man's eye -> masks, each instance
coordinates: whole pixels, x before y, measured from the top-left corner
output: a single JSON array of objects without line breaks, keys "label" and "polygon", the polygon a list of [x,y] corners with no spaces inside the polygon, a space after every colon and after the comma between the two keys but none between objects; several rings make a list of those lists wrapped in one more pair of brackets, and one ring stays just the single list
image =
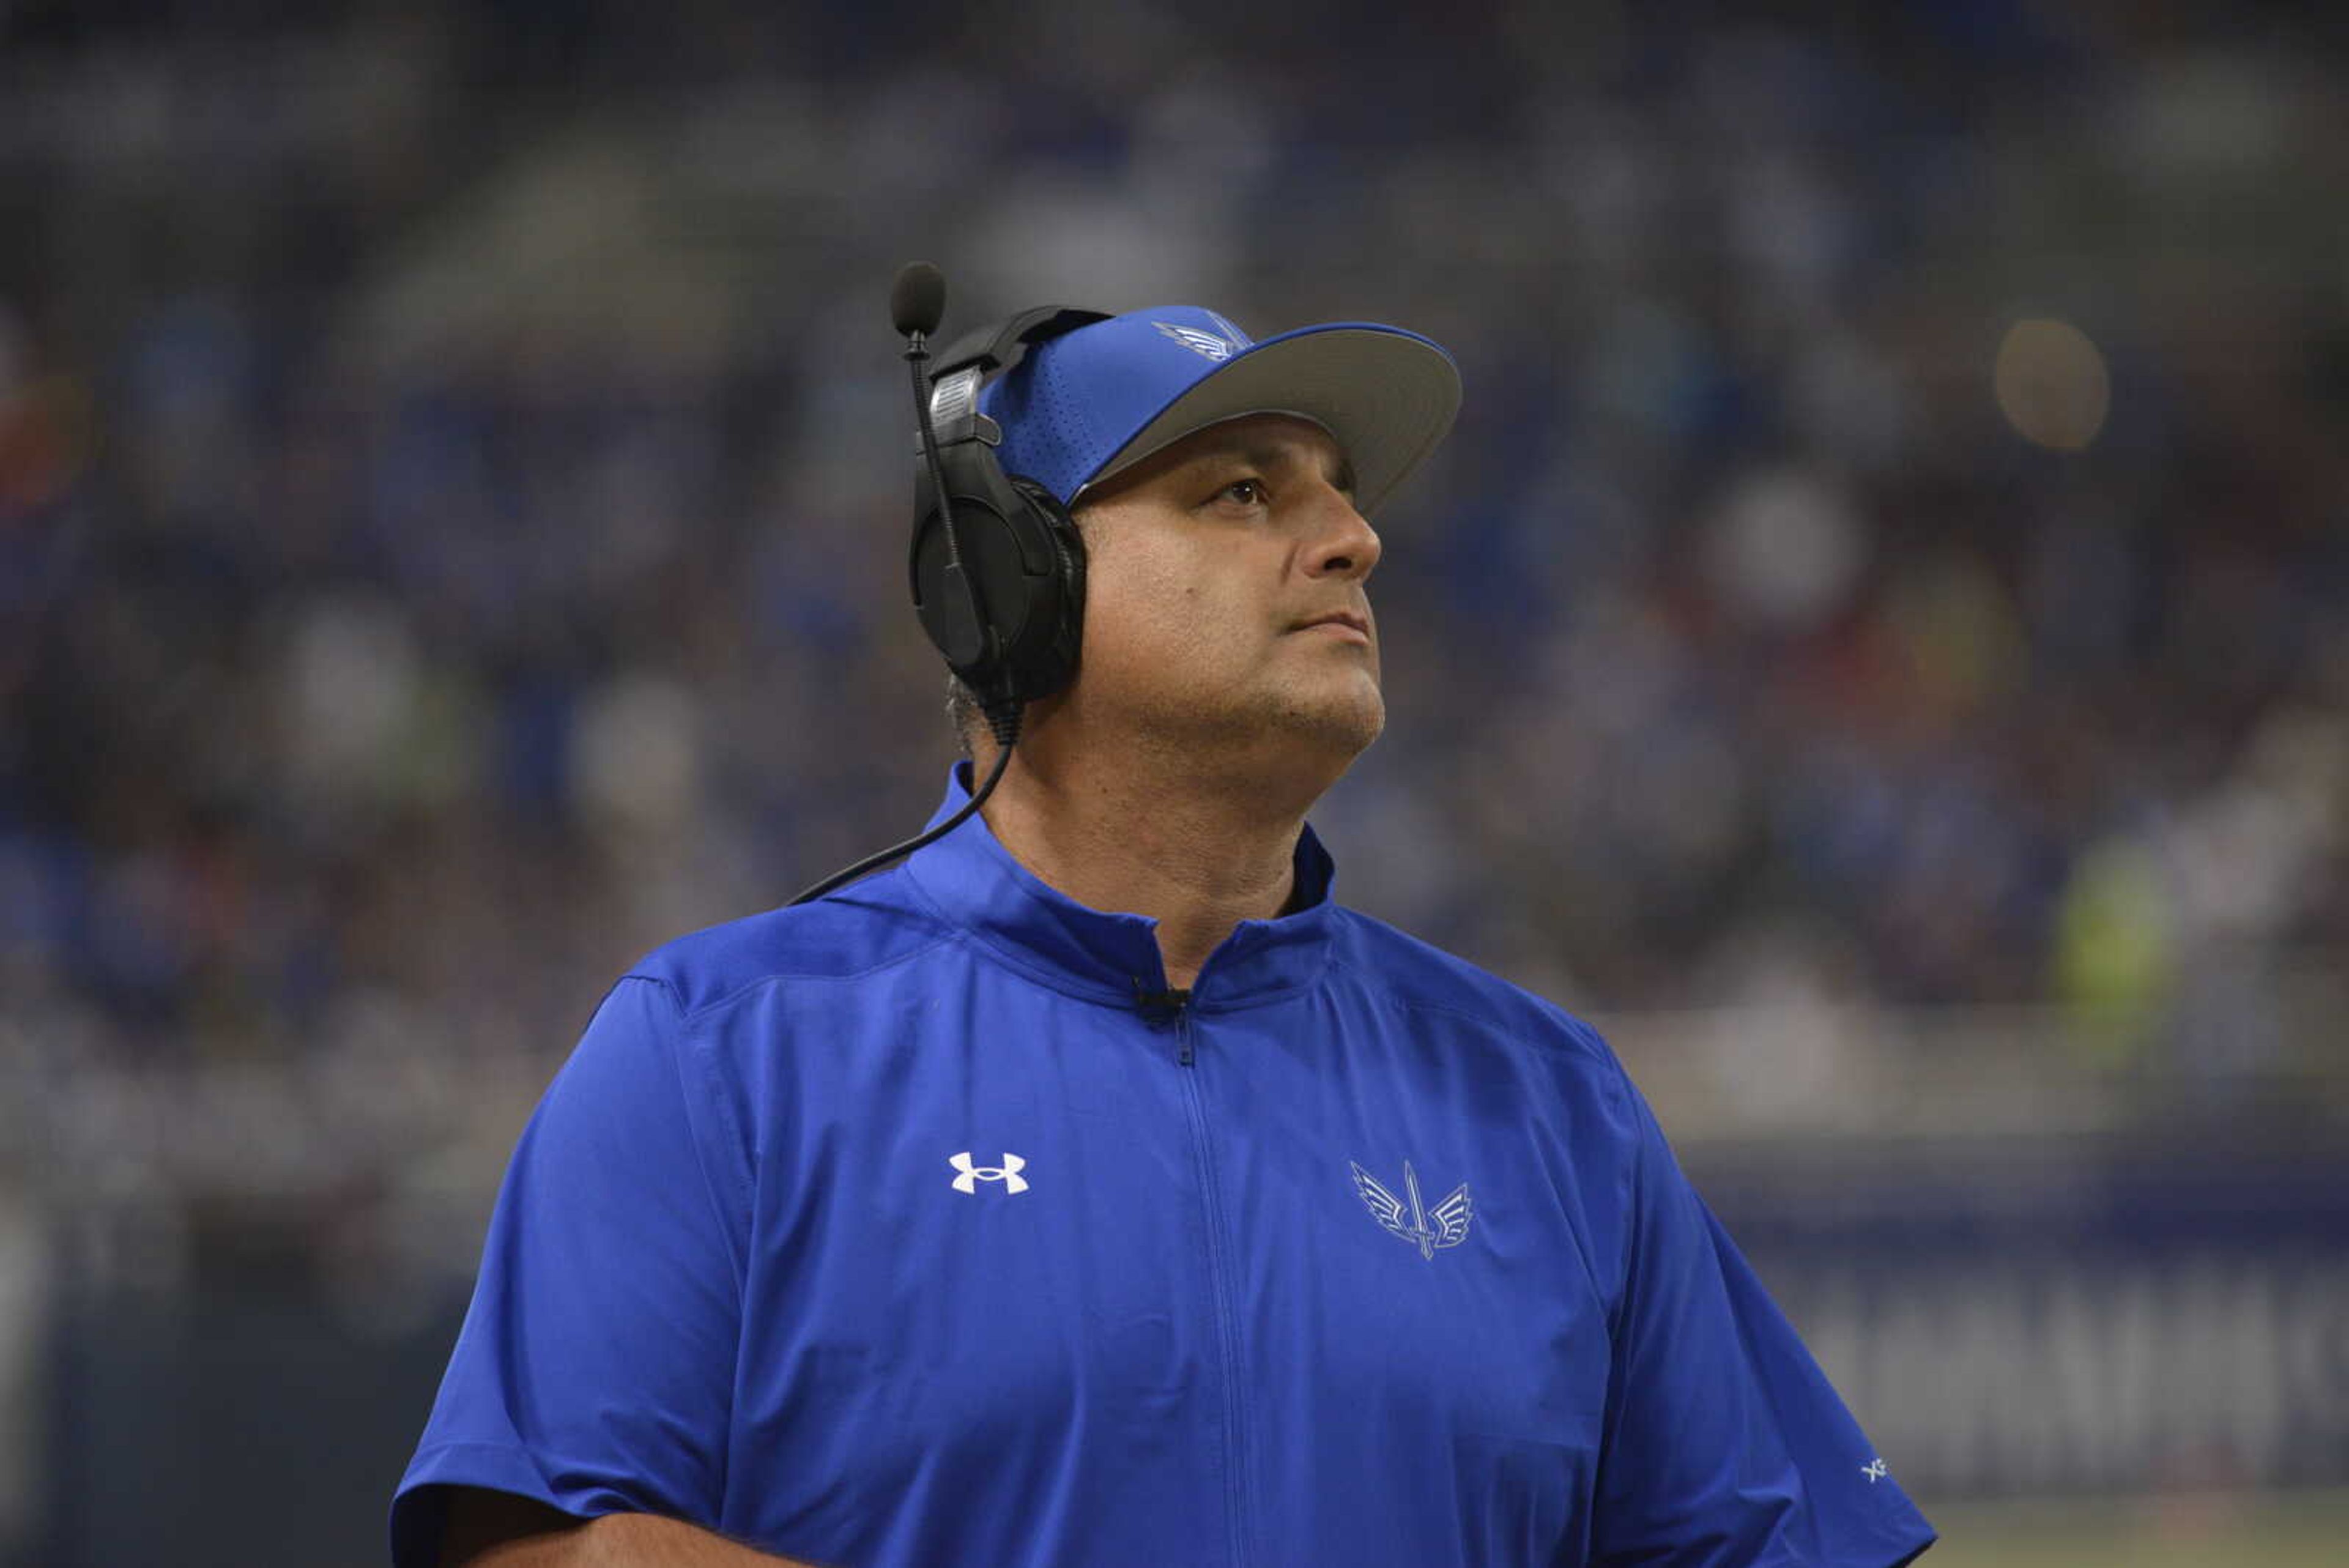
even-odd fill
[{"label": "man's eye", "polygon": [[1268,498],[1268,493],[1263,480],[1253,478],[1237,481],[1226,485],[1217,493],[1217,499],[1230,499],[1249,506],[1263,504]]}]

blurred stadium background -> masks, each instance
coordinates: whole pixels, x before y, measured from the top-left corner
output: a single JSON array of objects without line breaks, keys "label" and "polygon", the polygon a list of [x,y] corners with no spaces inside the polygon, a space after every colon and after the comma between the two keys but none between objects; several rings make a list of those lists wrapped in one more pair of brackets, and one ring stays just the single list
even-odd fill
[{"label": "blurred stadium background", "polygon": [[2339,9],[2269,4],[1335,4],[673,5],[0,0],[0,1563],[367,1563],[462,1306],[492,1185],[521,1120],[610,976],[667,935],[761,908],[923,820],[951,752],[938,675],[901,599],[908,413],[882,300],[899,261],[936,258],[956,285],[948,327],[1034,302],[1215,304],[1257,332],[1344,317],[1404,322],[1456,349],[1470,397],[1453,442],[1382,522],[1391,731],[1319,814],[1350,898],[1605,1023],[1700,1179],[1947,1538],[1935,1563],[2338,1563],[2349,1511],[2349,102]]}]

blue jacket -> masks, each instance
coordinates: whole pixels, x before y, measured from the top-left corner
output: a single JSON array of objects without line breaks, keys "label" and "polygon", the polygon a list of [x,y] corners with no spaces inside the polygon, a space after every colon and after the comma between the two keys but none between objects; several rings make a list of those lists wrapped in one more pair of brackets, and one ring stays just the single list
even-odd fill
[{"label": "blue jacket", "polygon": [[1081,908],[1030,877],[976,819],[899,867],[817,902],[725,925],[661,948],[615,985],[523,1134],[499,1198],[472,1304],[391,1521],[400,1568],[429,1563],[447,1483],[516,1491],[582,1516],[627,1509],[679,1517],[775,1552],[840,1568],[1505,1568],[1580,1563],[1891,1565],[1933,1537],[1675,1163],[1648,1108],[1603,1041],[1564,1012],[1328,898],[1332,867],[1309,831],[1299,846],[1299,912],[1241,925],[1206,962],[1185,1005],[1136,1000],[1166,988],[1149,919]]}]

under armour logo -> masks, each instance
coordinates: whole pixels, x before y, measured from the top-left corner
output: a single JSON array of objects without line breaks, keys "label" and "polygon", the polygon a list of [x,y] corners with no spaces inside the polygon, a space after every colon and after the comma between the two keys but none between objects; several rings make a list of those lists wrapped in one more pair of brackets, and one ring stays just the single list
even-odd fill
[{"label": "under armour logo", "polygon": [[1164,335],[1212,361],[1220,362],[1229,359],[1236,346],[1232,341],[1202,329],[1164,322],[1154,322],[1154,326]]},{"label": "under armour logo", "polygon": [[1433,1251],[1455,1247],[1465,1240],[1473,1216],[1468,1185],[1463,1183],[1430,1210],[1423,1206],[1414,1168],[1406,1161],[1403,1168],[1411,1211],[1406,1218],[1402,1201],[1359,1165],[1350,1161],[1355,1188],[1375,1220],[1388,1231],[1417,1245],[1424,1260],[1432,1260]]},{"label": "under armour logo", "polygon": [[1868,1480],[1871,1485],[1880,1480],[1889,1479],[1889,1466],[1880,1457],[1873,1459],[1868,1465],[1861,1467],[1862,1472]]},{"label": "under armour logo", "polygon": [[1010,1153],[1003,1154],[1001,1165],[991,1167],[976,1166],[968,1150],[949,1157],[949,1162],[958,1173],[951,1183],[957,1191],[974,1195],[980,1180],[1002,1182],[1008,1193],[1015,1194],[1026,1191],[1030,1184],[1019,1174],[1027,1163],[1023,1158]]}]

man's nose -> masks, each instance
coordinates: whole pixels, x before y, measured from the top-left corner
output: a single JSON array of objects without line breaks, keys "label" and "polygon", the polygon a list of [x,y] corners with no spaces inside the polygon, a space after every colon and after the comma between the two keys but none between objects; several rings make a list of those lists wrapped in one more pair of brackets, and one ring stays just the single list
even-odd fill
[{"label": "man's nose", "polygon": [[1344,492],[1327,486],[1317,503],[1323,514],[1317,518],[1318,530],[1306,566],[1310,576],[1332,575],[1360,579],[1367,577],[1378,564],[1382,547],[1379,535]]}]

